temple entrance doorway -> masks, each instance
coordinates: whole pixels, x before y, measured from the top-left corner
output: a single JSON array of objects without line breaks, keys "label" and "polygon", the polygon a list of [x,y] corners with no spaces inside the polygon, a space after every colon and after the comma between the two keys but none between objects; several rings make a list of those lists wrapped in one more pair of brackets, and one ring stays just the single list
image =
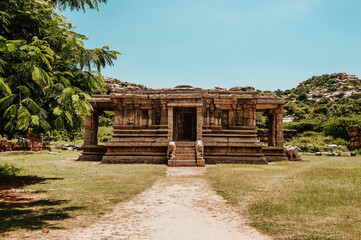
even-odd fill
[{"label": "temple entrance doorway", "polygon": [[174,111],[174,120],[173,124],[174,128],[174,134],[173,139],[176,141],[195,141],[196,139],[196,108],[175,108]]}]

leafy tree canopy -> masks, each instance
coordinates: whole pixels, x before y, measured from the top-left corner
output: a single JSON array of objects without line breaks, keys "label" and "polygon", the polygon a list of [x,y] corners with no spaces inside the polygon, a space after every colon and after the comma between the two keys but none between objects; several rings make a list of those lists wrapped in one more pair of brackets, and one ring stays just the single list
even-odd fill
[{"label": "leafy tree canopy", "polygon": [[74,32],[74,27],[55,11],[59,8],[55,4],[64,7],[68,6],[72,9],[84,9],[86,5],[91,8],[98,8],[97,2],[107,2],[103,0],[54,0],[50,1],[44,0],[6,0],[0,2],[0,127],[0,134],[14,135],[18,133],[23,134],[29,131],[38,132],[43,132],[53,128],[58,129],[78,129],[82,123],[82,116],[89,113],[91,106],[88,101],[91,93],[103,89],[103,81],[99,70],[107,65],[112,65],[119,52],[111,50],[106,45],[101,48],[89,49],[84,48],[83,41],[88,39],[83,35]]},{"label": "leafy tree canopy", "polygon": [[90,9],[94,9],[99,10],[98,6],[98,2],[101,3],[105,3],[108,1],[106,0],[51,0],[52,3],[59,6],[63,7],[65,9],[66,7],[70,7],[71,10],[75,10],[74,9],[78,10],[82,9],[84,12],[87,5]]}]

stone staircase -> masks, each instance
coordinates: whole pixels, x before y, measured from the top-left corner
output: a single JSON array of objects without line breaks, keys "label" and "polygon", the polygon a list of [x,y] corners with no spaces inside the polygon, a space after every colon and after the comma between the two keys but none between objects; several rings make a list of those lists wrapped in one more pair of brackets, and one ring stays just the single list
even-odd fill
[{"label": "stone staircase", "polygon": [[195,143],[193,142],[176,142],[176,145],[175,156],[169,159],[168,162],[168,166],[172,166],[177,167],[175,166],[184,167],[191,167],[204,166],[204,160],[202,161],[197,161],[196,156],[196,152]]}]

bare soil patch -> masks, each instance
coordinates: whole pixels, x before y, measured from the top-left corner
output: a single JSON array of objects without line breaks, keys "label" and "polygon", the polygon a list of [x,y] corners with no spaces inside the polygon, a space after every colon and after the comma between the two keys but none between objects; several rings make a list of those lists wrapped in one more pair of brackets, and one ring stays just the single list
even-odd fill
[{"label": "bare soil patch", "polygon": [[206,170],[206,168],[180,168],[168,168],[166,177],[160,180],[148,190],[140,194],[128,202],[120,203],[111,214],[106,215],[99,221],[88,228],[74,229],[69,232],[62,230],[51,231],[42,238],[71,239],[189,239],[228,239],[235,239],[239,240],[246,239],[270,239],[247,225],[246,221],[236,208],[226,203],[224,199],[215,193],[201,176]]}]

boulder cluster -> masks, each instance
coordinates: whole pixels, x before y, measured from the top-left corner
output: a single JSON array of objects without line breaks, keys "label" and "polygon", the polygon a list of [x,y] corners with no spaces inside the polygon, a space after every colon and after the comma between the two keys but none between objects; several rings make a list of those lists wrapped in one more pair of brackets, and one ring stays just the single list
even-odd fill
[{"label": "boulder cluster", "polygon": [[151,90],[151,89],[143,85],[139,84],[125,82],[109,77],[104,77],[105,87],[108,91],[113,92],[115,92],[115,89],[117,89],[117,92],[136,91],[147,90]]},{"label": "boulder cluster", "polygon": [[[120,80],[109,77],[103,77],[103,79],[105,83],[105,88],[107,89],[108,93],[113,92],[120,92],[137,91],[148,90],[152,90],[151,88],[144,86],[146,85],[132,83],[121,81]],[[217,91],[255,91],[255,88],[250,86],[243,87],[239,86],[238,86],[228,89],[219,87],[215,87],[210,90]],[[187,85],[180,85],[173,88],[179,90],[185,89],[183,90],[202,90],[201,88],[197,88]],[[170,90],[172,89],[167,89]]]},{"label": "boulder cluster", "polygon": [[[353,94],[359,93],[359,88],[361,85],[361,81],[356,75],[352,75],[342,72],[344,73],[335,73],[330,75],[330,79],[334,80],[333,86],[337,86],[339,88],[335,91],[329,91],[328,87],[326,86],[317,87],[310,90],[307,94],[307,99],[311,101],[318,101],[323,98],[327,98],[333,101],[345,97],[349,97]],[[304,81],[298,84],[302,86],[306,85],[309,81]]]}]

